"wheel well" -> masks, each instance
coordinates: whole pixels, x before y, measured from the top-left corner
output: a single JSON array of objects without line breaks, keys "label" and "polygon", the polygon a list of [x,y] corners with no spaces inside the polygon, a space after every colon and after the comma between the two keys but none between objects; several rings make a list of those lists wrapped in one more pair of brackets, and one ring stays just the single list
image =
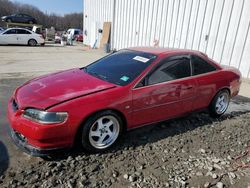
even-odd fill
[{"label": "wheel well", "polygon": [[80,138],[80,134],[83,127],[83,126],[88,119],[92,116],[98,113],[105,111],[112,111],[119,115],[121,118],[123,123],[122,132],[126,131],[127,129],[127,121],[125,115],[121,112],[117,110],[113,109],[102,109],[104,110],[100,110],[92,113],[82,120],[82,121],[78,127],[76,132],[75,135],[74,144],[77,143],[78,139]]},{"label": "wheel well", "polygon": [[221,92],[219,91],[227,90],[229,94],[229,96],[231,96],[231,92],[229,88],[223,88],[219,90],[216,94],[217,96],[217,93]]}]

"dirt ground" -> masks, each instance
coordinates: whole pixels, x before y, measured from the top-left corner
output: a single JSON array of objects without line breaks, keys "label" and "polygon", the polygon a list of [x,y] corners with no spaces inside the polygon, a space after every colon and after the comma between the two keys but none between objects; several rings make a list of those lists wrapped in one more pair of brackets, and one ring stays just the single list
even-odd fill
[{"label": "dirt ground", "polygon": [[131,131],[122,136],[119,141],[113,149],[103,154],[88,154],[75,148],[48,160],[32,157],[23,153],[13,145],[9,136],[9,127],[6,117],[7,101],[16,87],[36,76],[47,73],[86,65],[104,55],[101,51],[89,50],[81,46],[64,47],[49,45],[51,46],[32,48],[28,47],[0,46],[0,167],[0,187],[220,187],[250,188],[250,87],[249,82],[243,82],[241,94],[233,99],[227,112],[224,116],[218,119],[210,118],[206,112],[194,113],[182,118],[152,125]]}]

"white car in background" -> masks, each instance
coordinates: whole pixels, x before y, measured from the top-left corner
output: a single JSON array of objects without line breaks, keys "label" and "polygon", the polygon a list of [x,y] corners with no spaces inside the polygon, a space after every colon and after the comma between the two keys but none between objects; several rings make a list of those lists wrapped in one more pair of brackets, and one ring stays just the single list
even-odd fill
[{"label": "white car in background", "polygon": [[27,29],[21,28],[10,28],[4,31],[5,32],[0,33],[0,45],[9,45],[7,44],[24,45],[35,46],[38,44],[43,45],[45,44],[45,40],[42,35],[38,34],[35,33]]},{"label": "white car in background", "polygon": [[75,40],[75,37],[83,32],[82,31],[81,29],[77,29],[71,28],[67,30],[67,35],[71,35],[73,40]]}]

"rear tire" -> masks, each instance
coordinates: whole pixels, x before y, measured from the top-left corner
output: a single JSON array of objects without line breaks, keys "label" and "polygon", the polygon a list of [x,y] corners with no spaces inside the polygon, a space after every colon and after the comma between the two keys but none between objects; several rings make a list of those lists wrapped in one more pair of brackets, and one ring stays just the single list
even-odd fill
[{"label": "rear tire", "polygon": [[30,24],[31,24],[35,23],[32,21],[27,22]]},{"label": "rear tire", "polygon": [[226,111],[229,105],[230,100],[230,96],[228,90],[224,89],[224,90],[219,91],[213,99],[209,107],[209,110],[210,116],[217,118],[224,114]]},{"label": "rear tire", "polygon": [[122,131],[123,123],[122,118],[116,113],[112,111],[108,110],[107,111],[103,111],[96,114],[95,114],[88,119],[84,124],[81,131],[81,142],[84,149],[92,153],[99,153],[107,150],[113,146],[114,144],[118,139]]},{"label": "rear tire", "polygon": [[35,39],[31,39],[28,41],[28,45],[31,46],[36,46],[37,45],[37,41]]}]

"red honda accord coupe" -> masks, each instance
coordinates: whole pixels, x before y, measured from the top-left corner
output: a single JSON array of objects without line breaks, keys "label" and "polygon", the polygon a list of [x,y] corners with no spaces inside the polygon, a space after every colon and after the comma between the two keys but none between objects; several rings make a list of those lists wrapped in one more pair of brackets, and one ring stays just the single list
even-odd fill
[{"label": "red honda accord coupe", "polygon": [[161,48],[148,48],[133,48],[125,49],[109,55],[85,67],[73,69],[52,74],[33,79],[16,89],[8,104],[8,118],[11,125],[11,134],[15,144],[25,151],[35,156],[42,156],[50,154],[55,150],[72,147],[76,140],[87,150],[91,152],[101,152],[111,147],[116,141],[121,133],[126,130],[185,115],[193,111],[208,109],[212,117],[220,117],[227,109],[230,99],[238,94],[241,82],[241,75],[239,71],[231,67],[222,67],[202,53],[197,51]]}]

